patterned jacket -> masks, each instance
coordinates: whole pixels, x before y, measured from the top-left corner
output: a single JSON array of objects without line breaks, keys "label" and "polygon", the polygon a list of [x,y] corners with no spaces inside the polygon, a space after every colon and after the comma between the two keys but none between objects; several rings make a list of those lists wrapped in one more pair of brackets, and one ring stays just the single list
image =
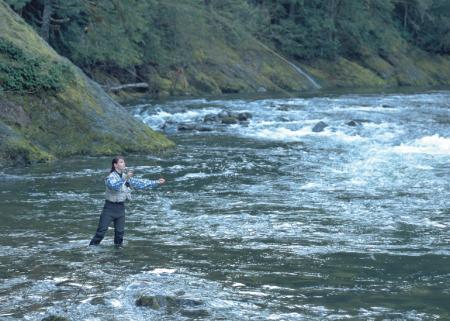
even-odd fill
[{"label": "patterned jacket", "polygon": [[106,189],[105,196],[106,200],[113,202],[123,202],[127,200],[131,200],[131,188],[137,189],[141,189],[152,188],[159,186],[159,182],[157,180],[141,179],[136,178],[132,177],[127,180],[120,174],[116,171],[112,171],[105,180]]}]

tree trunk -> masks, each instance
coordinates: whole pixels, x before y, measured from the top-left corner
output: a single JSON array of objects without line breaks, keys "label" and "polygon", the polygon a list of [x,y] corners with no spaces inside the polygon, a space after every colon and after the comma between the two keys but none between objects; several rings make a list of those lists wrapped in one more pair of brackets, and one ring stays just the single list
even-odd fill
[{"label": "tree trunk", "polygon": [[403,5],[405,6],[404,11],[404,18],[403,27],[404,31],[406,31],[408,16],[408,4],[406,3]]},{"label": "tree trunk", "polygon": [[107,88],[108,91],[114,92],[123,90],[128,89],[144,90],[149,88],[149,84],[147,83],[142,82],[140,83],[133,83],[121,85],[116,86]]},{"label": "tree trunk", "polygon": [[42,23],[40,31],[41,36],[44,40],[48,42],[49,41],[50,29],[51,18],[53,11],[53,7],[52,0],[44,0],[44,5],[42,17]]}]

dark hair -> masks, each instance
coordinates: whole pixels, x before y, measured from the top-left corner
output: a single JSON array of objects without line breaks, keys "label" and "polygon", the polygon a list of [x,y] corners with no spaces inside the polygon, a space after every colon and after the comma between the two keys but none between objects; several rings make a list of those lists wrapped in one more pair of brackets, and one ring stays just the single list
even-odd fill
[{"label": "dark hair", "polygon": [[111,173],[115,171],[115,168],[114,164],[117,164],[119,160],[122,160],[120,159],[124,160],[124,157],[122,156],[117,156],[112,159],[110,174]]}]

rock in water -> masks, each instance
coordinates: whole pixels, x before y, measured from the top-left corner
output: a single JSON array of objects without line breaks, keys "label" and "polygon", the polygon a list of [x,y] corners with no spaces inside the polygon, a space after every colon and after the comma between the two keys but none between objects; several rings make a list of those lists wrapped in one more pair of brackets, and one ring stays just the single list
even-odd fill
[{"label": "rock in water", "polygon": [[347,125],[350,126],[354,127],[359,125],[359,123],[355,122],[357,121],[352,120],[348,122]]},{"label": "rock in water", "polygon": [[56,316],[52,315],[47,317],[43,319],[41,320],[43,321],[68,321],[70,320],[64,317]]},{"label": "rock in water", "polygon": [[206,122],[215,122],[219,121],[219,116],[215,114],[207,114],[206,116],[205,114],[203,121]]},{"label": "rock in water", "polygon": [[135,301],[136,306],[147,307],[149,307],[156,310],[161,308],[162,307],[167,306],[167,302],[166,297],[157,295],[158,296],[142,296],[138,299]]},{"label": "rock in water", "polygon": [[185,123],[178,125],[177,129],[180,131],[188,131],[195,130],[195,124],[192,124]]},{"label": "rock in water", "polygon": [[146,307],[151,308],[155,310],[164,309],[168,312],[173,312],[183,310],[187,312],[185,313],[194,316],[202,316],[209,315],[207,311],[198,307],[203,305],[202,301],[191,299],[185,298],[181,298],[174,296],[162,296],[164,295],[147,296],[143,295],[135,301],[136,306],[142,307]]},{"label": "rock in water", "polygon": [[179,312],[183,315],[183,316],[194,319],[207,317],[209,316],[209,312],[207,310],[201,309],[184,309]]},{"label": "rock in water", "polygon": [[234,124],[238,123],[238,120],[234,117],[229,116],[227,117],[223,117],[221,120],[222,124]]},{"label": "rock in water", "polygon": [[248,112],[242,112],[238,114],[237,117],[239,121],[246,121],[251,118],[252,118],[252,115]]},{"label": "rock in water", "polygon": [[329,126],[325,123],[321,121],[317,123],[312,129],[313,132],[322,132],[324,129],[325,128]]}]

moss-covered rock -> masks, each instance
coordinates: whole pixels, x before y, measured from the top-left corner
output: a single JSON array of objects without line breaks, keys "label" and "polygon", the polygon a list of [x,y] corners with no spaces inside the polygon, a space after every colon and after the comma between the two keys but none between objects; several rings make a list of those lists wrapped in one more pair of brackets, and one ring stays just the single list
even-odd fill
[{"label": "moss-covered rock", "polygon": [[[98,84],[91,80],[79,69],[54,51],[2,1],[0,2],[0,63],[5,68],[0,68],[0,165],[25,164],[74,155],[105,155],[154,152],[173,146],[172,142],[160,134],[155,132],[129,115],[127,111],[106,94]],[[2,43],[11,44],[8,49],[1,47]],[[20,72],[14,71],[14,66],[22,66]]]}]

